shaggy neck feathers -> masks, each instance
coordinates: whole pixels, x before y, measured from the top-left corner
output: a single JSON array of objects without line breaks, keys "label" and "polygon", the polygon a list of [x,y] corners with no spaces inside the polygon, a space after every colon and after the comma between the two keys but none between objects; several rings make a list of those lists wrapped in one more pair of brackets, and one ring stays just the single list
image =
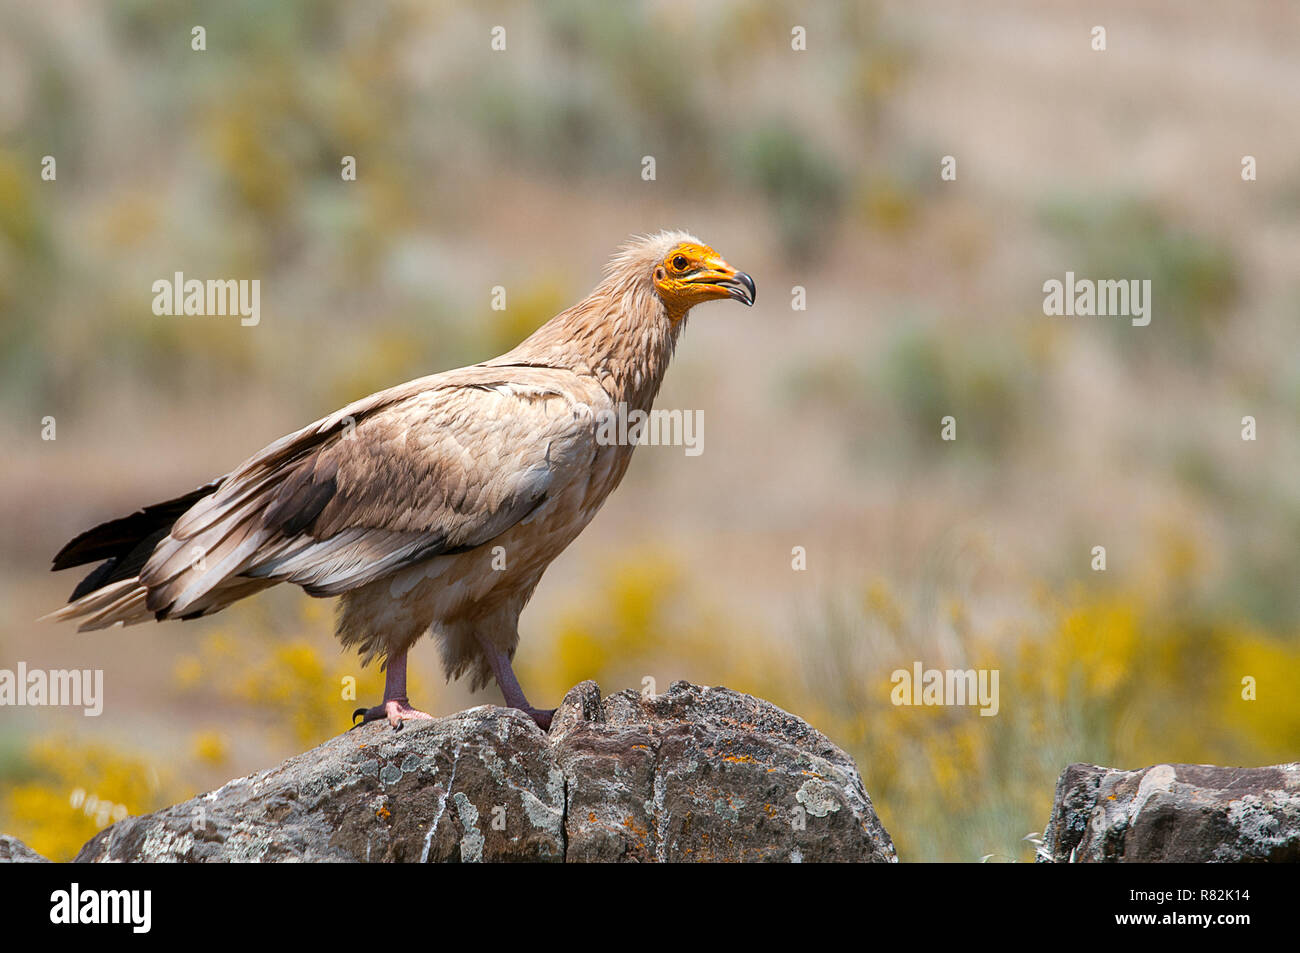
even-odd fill
[{"label": "shaggy neck feathers", "polygon": [[687,316],[671,314],[655,288],[652,271],[673,246],[692,237],[675,231],[636,241],[623,248],[608,264],[605,277],[587,298],[553,318],[508,354],[491,363],[534,363],[566,368],[596,378],[615,402],[626,403],[629,409],[649,410],[661,384]]}]

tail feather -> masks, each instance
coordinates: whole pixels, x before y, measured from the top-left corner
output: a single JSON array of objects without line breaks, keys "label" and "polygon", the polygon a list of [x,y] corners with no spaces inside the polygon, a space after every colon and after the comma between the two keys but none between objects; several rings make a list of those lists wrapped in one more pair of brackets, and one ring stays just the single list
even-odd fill
[{"label": "tail feather", "polygon": [[78,631],[87,631],[109,627],[117,623],[134,624],[152,620],[153,616],[145,605],[147,590],[134,578],[116,582],[79,598],[43,617],[40,621],[65,621],[74,620],[79,622]]},{"label": "tail feather", "polygon": [[[148,588],[141,582],[140,575],[149,558],[179,518],[199,501],[213,493],[225,478],[219,478],[185,495],[146,507],[128,516],[101,524],[79,535],[63,547],[53,559],[52,569],[56,571],[102,560],[73,590],[67,605],[43,618],[56,621],[77,620],[81,631],[103,628],[119,623],[134,624],[155,618],[147,606]],[[213,598],[195,614],[212,611],[229,603]]]},{"label": "tail feather", "polygon": [[168,534],[168,528],[164,526],[147,535],[122,555],[108,559],[84,578],[73,591],[69,601],[75,601],[83,596],[113,583],[138,577],[142,568],[159,541]]},{"label": "tail feather", "polygon": [[[38,621],[78,621],[78,631],[89,631],[108,628],[116,624],[132,625],[155,620],[156,614],[147,604],[148,590],[137,577],[114,583],[80,598],[43,617]],[[230,580],[215,588],[178,618],[187,620],[211,614],[233,603],[275,584],[272,580],[238,578]]]},{"label": "tail feather", "polygon": [[180,497],[146,507],[128,516],[106,522],[80,534],[64,546],[54,558],[52,568],[56,571],[92,562],[123,557],[132,551],[141,541],[161,528],[166,532],[177,519],[204,497],[214,493],[224,478],[219,478]]}]

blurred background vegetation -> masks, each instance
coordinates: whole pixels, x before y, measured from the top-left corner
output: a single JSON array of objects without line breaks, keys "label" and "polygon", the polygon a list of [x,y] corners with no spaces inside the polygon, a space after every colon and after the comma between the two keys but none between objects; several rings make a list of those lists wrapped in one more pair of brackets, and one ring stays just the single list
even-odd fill
[{"label": "blurred background vegetation", "polygon": [[[374,389],[497,354],[591,288],[608,253],[628,235],[670,226],[691,229],[757,278],[762,294],[754,311],[713,304],[694,314],[659,405],[705,411],[705,453],[644,447],[599,519],[553,566],[525,618],[518,667],[534,701],[554,704],[576,680],[595,677],[606,692],[681,678],[753,692],[805,717],[852,753],[904,860],[1031,860],[1060,769],[1075,760],[1131,767],[1179,761],[1257,764],[1300,758],[1299,483],[1300,211],[1300,10],[1260,0],[1235,5],[1230,23],[1213,2],[1090,4],[1086,14],[1023,0],[979,4],[682,2],[606,3],[85,2],[0,9],[0,567],[0,667],[104,668],[107,703],[97,720],[54,709],[0,711],[0,828],[63,860],[101,827],[271,765],[338,732],[383,683],[332,642],[330,606],[295,592],[271,592],[205,621],[83,635],[31,621],[62,601],[75,583],[44,572],[53,551],[85,526],[194,487],[286,432]],[[889,673],[919,660],[934,668],[990,667],[1001,671],[1000,712],[891,706]],[[1153,322],[1043,316],[1041,283],[1070,270],[1082,277],[1151,278]],[[153,316],[151,283],[174,274],[261,279],[262,322]],[[436,714],[500,699],[442,683],[432,645],[414,652],[411,697]],[[1089,49],[1092,24],[1107,25],[1109,50]],[[1259,181],[1241,181],[1241,156],[1257,156]],[[1107,572],[1089,570],[1092,546],[1107,546]],[[957,157],[957,181],[940,181],[941,156]],[[938,439],[943,416],[957,417],[958,440]],[[1245,414],[1258,419],[1259,441],[1240,440]],[[41,181],[42,156],[57,157],[57,181]],[[342,156],[356,156],[357,181],[341,180]],[[807,51],[791,51],[792,26],[807,29]],[[493,286],[508,288],[507,310],[491,310]],[[507,50],[489,49],[495,25],[506,26]],[[205,26],[207,51],[191,51],[193,26]],[[791,570],[794,546],[807,549],[807,571]],[[57,441],[40,439],[45,416],[57,419]],[[807,311],[790,309],[794,286],[806,289]],[[644,155],[655,156],[657,179],[641,180]]]}]

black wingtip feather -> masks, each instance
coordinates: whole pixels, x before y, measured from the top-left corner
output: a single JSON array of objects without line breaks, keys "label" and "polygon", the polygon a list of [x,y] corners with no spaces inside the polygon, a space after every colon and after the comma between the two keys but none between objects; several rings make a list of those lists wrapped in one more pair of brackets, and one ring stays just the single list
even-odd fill
[{"label": "black wingtip feather", "polygon": [[80,534],[64,546],[52,560],[52,572],[98,561],[127,555],[144,539],[157,531],[160,527],[166,530],[185,512],[199,500],[213,492],[221,484],[219,478],[181,497],[148,506],[128,516],[103,523]]},{"label": "black wingtip feather", "polygon": [[87,575],[74,589],[68,600],[69,603],[75,602],[80,598],[100,588],[108,583],[108,577],[119,562],[118,558],[112,558],[103,563]]}]

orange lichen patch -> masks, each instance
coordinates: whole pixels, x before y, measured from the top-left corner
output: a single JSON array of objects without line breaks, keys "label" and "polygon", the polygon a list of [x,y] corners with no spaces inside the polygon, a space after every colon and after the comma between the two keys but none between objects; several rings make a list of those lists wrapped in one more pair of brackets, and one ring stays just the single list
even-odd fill
[{"label": "orange lichen patch", "polygon": [[757,760],[750,756],[746,755],[724,755],[722,760],[735,763],[759,763]]},{"label": "orange lichen patch", "polygon": [[591,812],[589,812],[589,819],[588,817],[590,823],[597,823],[597,816],[594,811]]},{"label": "orange lichen patch", "polygon": [[769,817],[775,818],[777,814],[776,808],[770,803],[765,803],[764,808],[765,811]]},{"label": "orange lichen patch", "polygon": [[731,726],[752,732],[759,730],[756,724],[731,717],[723,717],[718,720]]},{"label": "orange lichen patch", "polygon": [[376,811],[376,816],[386,820],[391,817],[391,813],[386,806],[381,805]]},{"label": "orange lichen patch", "polygon": [[636,826],[634,817],[630,815],[623,820],[623,826],[632,832],[636,837],[636,843],[635,845],[637,849],[645,849],[646,845],[647,830]]},{"label": "orange lichen patch", "polygon": [[650,750],[649,746],[644,744],[635,744],[631,746],[634,749]]}]

